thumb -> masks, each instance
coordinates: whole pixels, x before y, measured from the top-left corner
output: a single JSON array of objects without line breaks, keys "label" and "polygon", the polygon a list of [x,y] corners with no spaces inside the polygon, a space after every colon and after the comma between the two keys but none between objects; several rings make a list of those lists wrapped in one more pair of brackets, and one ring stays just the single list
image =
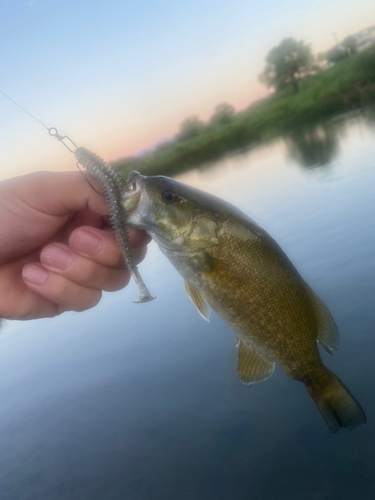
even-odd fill
[{"label": "thumb", "polygon": [[108,214],[108,206],[104,198],[94,191],[82,174],[83,173],[73,171],[71,172],[37,172],[22,176],[22,183],[20,177],[7,181],[13,184],[12,189],[13,193],[30,207],[38,211],[49,215],[62,216],[85,209],[88,209],[101,216]]}]

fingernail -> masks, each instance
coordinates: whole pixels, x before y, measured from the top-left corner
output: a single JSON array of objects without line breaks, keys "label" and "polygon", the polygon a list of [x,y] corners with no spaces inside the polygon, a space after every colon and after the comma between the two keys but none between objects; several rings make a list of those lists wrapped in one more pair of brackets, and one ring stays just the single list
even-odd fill
[{"label": "fingernail", "polygon": [[37,285],[42,285],[46,282],[48,275],[48,271],[41,266],[37,265],[26,265],[22,270],[22,276],[24,280]]},{"label": "fingernail", "polygon": [[58,246],[53,246],[49,247],[41,253],[41,259],[42,263],[50,267],[60,270],[67,270],[71,264],[73,260],[73,256],[70,251]]},{"label": "fingernail", "polygon": [[102,242],[101,238],[90,232],[85,230],[81,230],[74,233],[70,239],[69,243],[71,247],[77,252],[91,256],[94,256],[98,254],[102,247]]}]

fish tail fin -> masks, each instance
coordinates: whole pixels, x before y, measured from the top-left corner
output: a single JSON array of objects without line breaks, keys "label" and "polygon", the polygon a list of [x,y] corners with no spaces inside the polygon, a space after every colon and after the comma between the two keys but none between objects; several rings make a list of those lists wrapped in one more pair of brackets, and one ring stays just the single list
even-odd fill
[{"label": "fish tail fin", "polygon": [[340,380],[330,371],[324,367],[322,375],[310,384],[307,384],[307,390],[321,413],[329,429],[333,433],[337,433],[342,428],[353,428],[365,425],[367,419],[363,410],[359,404]]}]

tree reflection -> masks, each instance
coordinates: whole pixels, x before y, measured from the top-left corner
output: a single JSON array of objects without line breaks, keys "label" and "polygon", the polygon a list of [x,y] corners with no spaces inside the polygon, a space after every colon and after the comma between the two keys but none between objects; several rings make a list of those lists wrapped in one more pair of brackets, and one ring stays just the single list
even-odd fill
[{"label": "tree reflection", "polygon": [[375,106],[373,106],[367,108],[365,114],[364,114],[366,121],[367,125],[373,129],[375,126]]},{"label": "tree reflection", "polygon": [[337,124],[330,124],[326,123],[309,129],[304,128],[299,130],[294,131],[286,137],[286,142],[289,152],[290,157],[296,161],[304,168],[309,169],[327,167],[338,154],[339,144],[339,137]]}]

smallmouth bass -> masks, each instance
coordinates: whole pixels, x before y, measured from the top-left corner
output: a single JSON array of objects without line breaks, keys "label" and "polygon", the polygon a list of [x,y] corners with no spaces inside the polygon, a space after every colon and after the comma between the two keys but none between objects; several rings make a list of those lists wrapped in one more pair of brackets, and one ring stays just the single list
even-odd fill
[{"label": "smallmouth bass", "polygon": [[237,334],[238,354],[237,372],[241,381],[248,384],[265,380],[273,374],[275,363],[291,378],[303,382],[320,411],[330,431],[334,433],[340,429],[360,426],[366,424],[366,416],[359,404],[337,377],[323,365],[318,350],[317,341],[329,352],[338,348],[338,332],[334,320],[325,305],[304,281],[280,247],[262,228],[234,206],[216,197],[166,177],[158,176],[146,177],[131,171],[122,195],[122,202],[127,214],[127,223],[145,231],[157,242],[158,246],[184,278],[186,291],[202,317],[208,320],[211,307]]}]

